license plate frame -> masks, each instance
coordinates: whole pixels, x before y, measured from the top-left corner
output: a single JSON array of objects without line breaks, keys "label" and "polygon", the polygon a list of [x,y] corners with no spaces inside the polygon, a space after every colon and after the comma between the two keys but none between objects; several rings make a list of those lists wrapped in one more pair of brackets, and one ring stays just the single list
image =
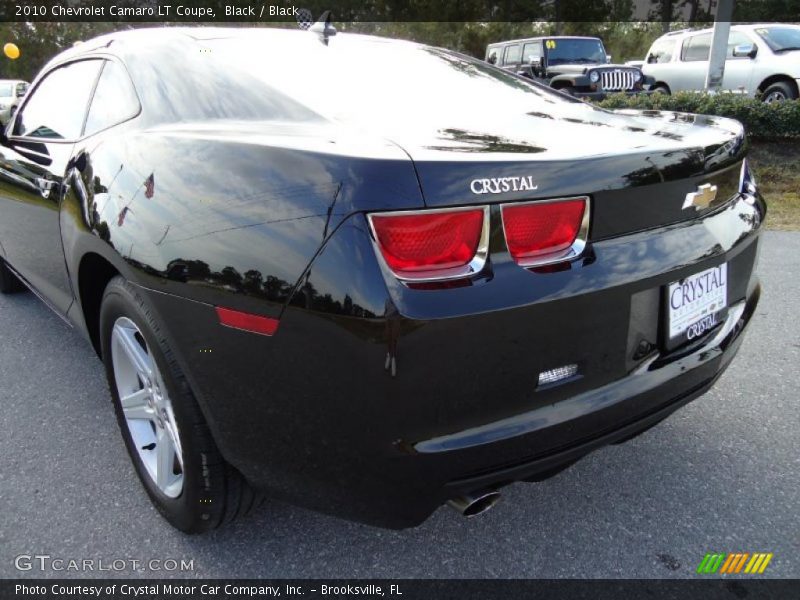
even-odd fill
[{"label": "license plate frame", "polygon": [[664,286],[664,336],[666,349],[671,350],[686,343],[700,339],[723,322],[728,312],[729,300],[728,296],[729,290],[728,279],[730,270],[726,262],[719,265],[701,270]]}]

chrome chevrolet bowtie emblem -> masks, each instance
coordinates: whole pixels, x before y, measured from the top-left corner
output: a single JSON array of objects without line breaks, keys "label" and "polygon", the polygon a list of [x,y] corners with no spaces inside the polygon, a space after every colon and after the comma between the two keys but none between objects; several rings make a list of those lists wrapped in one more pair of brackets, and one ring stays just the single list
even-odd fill
[{"label": "chrome chevrolet bowtie emblem", "polygon": [[697,191],[688,193],[685,198],[682,208],[685,209],[693,207],[697,210],[700,210],[709,206],[715,200],[718,189],[716,185],[704,184],[699,186]]}]

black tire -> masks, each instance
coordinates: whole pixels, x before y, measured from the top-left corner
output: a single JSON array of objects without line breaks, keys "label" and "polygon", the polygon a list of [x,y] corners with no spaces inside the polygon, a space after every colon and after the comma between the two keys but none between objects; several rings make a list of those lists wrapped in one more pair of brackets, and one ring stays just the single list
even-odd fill
[{"label": "black tire", "polygon": [[[224,461],[214,441],[196,400],[172,352],[152,309],[137,288],[118,275],[108,283],[103,296],[100,317],[100,327],[102,355],[119,427],[135,469],[151,500],[160,513],[176,528],[187,533],[201,533],[215,528],[249,512],[262,502],[262,495],[251,488],[238,471]],[[132,320],[142,334],[147,350],[159,369],[171,401],[183,453],[183,486],[179,496],[172,498],[164,494],[147,471],[135,446],[123,412],[116,383],[112,359],[111,334],[115,323],[121,316]]]},{"label": "black tire", "polygon": [[576,93],[576,88],[575,88],[571,86],[564,86],[566,87],[562,87],[557,91],[559,91],[570,96],[574,97]]},{"label": "black tire", "polygon": [[670,91],[668,87],[662,84],[655,86],[652,91],[654,93],[659,93],[667,95],[670,95]]},{"label": "black tire", "polygon": [[0,258],[0,293],[5,294],[10,294],[20,292],[26,289],[24,285],[14,273],[9,269],[4,261]]},{"label": "black tire", "polygon": [[795,100],[798,96],[797,90],[787,82],[780,81],[772,84],[765,89],[761,97],[765,103],[780,102],[788,100]]}]

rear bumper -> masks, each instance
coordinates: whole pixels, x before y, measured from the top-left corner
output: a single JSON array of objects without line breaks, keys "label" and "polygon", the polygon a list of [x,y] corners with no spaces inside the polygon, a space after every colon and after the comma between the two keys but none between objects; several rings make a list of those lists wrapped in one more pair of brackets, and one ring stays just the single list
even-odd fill
[{"label": "rear bumper", "polygon": [[[564,271],[529,272],[494,252],[490,278],[465,288],[417,291],[390,282],[375,260],[368,232],[359,215],[334,235],[313,264],[303,291],[283,313],[276,336],[265,337],[219,327],[213,307],[147,289],[159,315],[170,320],[170,340],[206,415],[221,451],[252,483],[280,499],[345,518],[393,528],[418,525],[447,500],[460,493],[504,484],[558,470],[599,446],[632,437],[707,390],[733,359],[759,299],[759,285],[754,273],[763,205],[738,198],[711,215],[659,229],[592,242],[583,260]],[[667,352],[663,343],[663,286],[723,261],[729,266],[728,316],[722,324],[692,346]],[[571,363],[578,364],[580,376],[552,387],[537,386],[538,372]],[[396,359],[396,376],[386,369],[387,352]],[[360,267],[342,270],[342,262]],[[637,351],[646,340],[646,352]]]},{"label": "rear bumper", "polygon": [[600,429],[571,445],[543,454],[520,458],[516,463],[500,465],[485,473],[477,473],[449,482],[447,486],[454,494],[536,477],[540,474],[557,472],[599,447],[628,440],[658,423],[683,406],[707,392],[729,365],[742,342],[742,335],[758,304],[760,288],[756,287],[748,299],[732,308],[725,322],[700,346],[691,353],[673,358],[654,356],[625,379],[581,395],[564,402],[556,409],[552,406],[530,412],[503,422],[490,424],[478,431],[474,430],[422,443],[424,450],[444,451],[481,444],[485,440],[507,439],[521,435],[531,435],[544,428],[576,423],[576,419],[591,418],[601,422],[603,411],[623,412],[631,416],[611,417],[617,425],[607,430]]}]

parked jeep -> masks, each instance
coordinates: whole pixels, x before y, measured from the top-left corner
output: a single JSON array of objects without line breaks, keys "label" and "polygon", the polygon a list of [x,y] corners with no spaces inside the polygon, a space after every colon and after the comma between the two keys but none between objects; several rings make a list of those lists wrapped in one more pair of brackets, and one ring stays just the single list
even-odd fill
[{"label": "parked jeep", "polygon": [[518,74],[542,82],[571,95],[582,97],[601,98],[610,92],[640,93],[647,90],[654,80],[644,76],[640,68],[632,66],[610,64],[611,57],[607,55],[601,39],[594,37],[568,37],[556,36],[521,39],[490,44],[487,48],[485,60],[491,63]]}]

